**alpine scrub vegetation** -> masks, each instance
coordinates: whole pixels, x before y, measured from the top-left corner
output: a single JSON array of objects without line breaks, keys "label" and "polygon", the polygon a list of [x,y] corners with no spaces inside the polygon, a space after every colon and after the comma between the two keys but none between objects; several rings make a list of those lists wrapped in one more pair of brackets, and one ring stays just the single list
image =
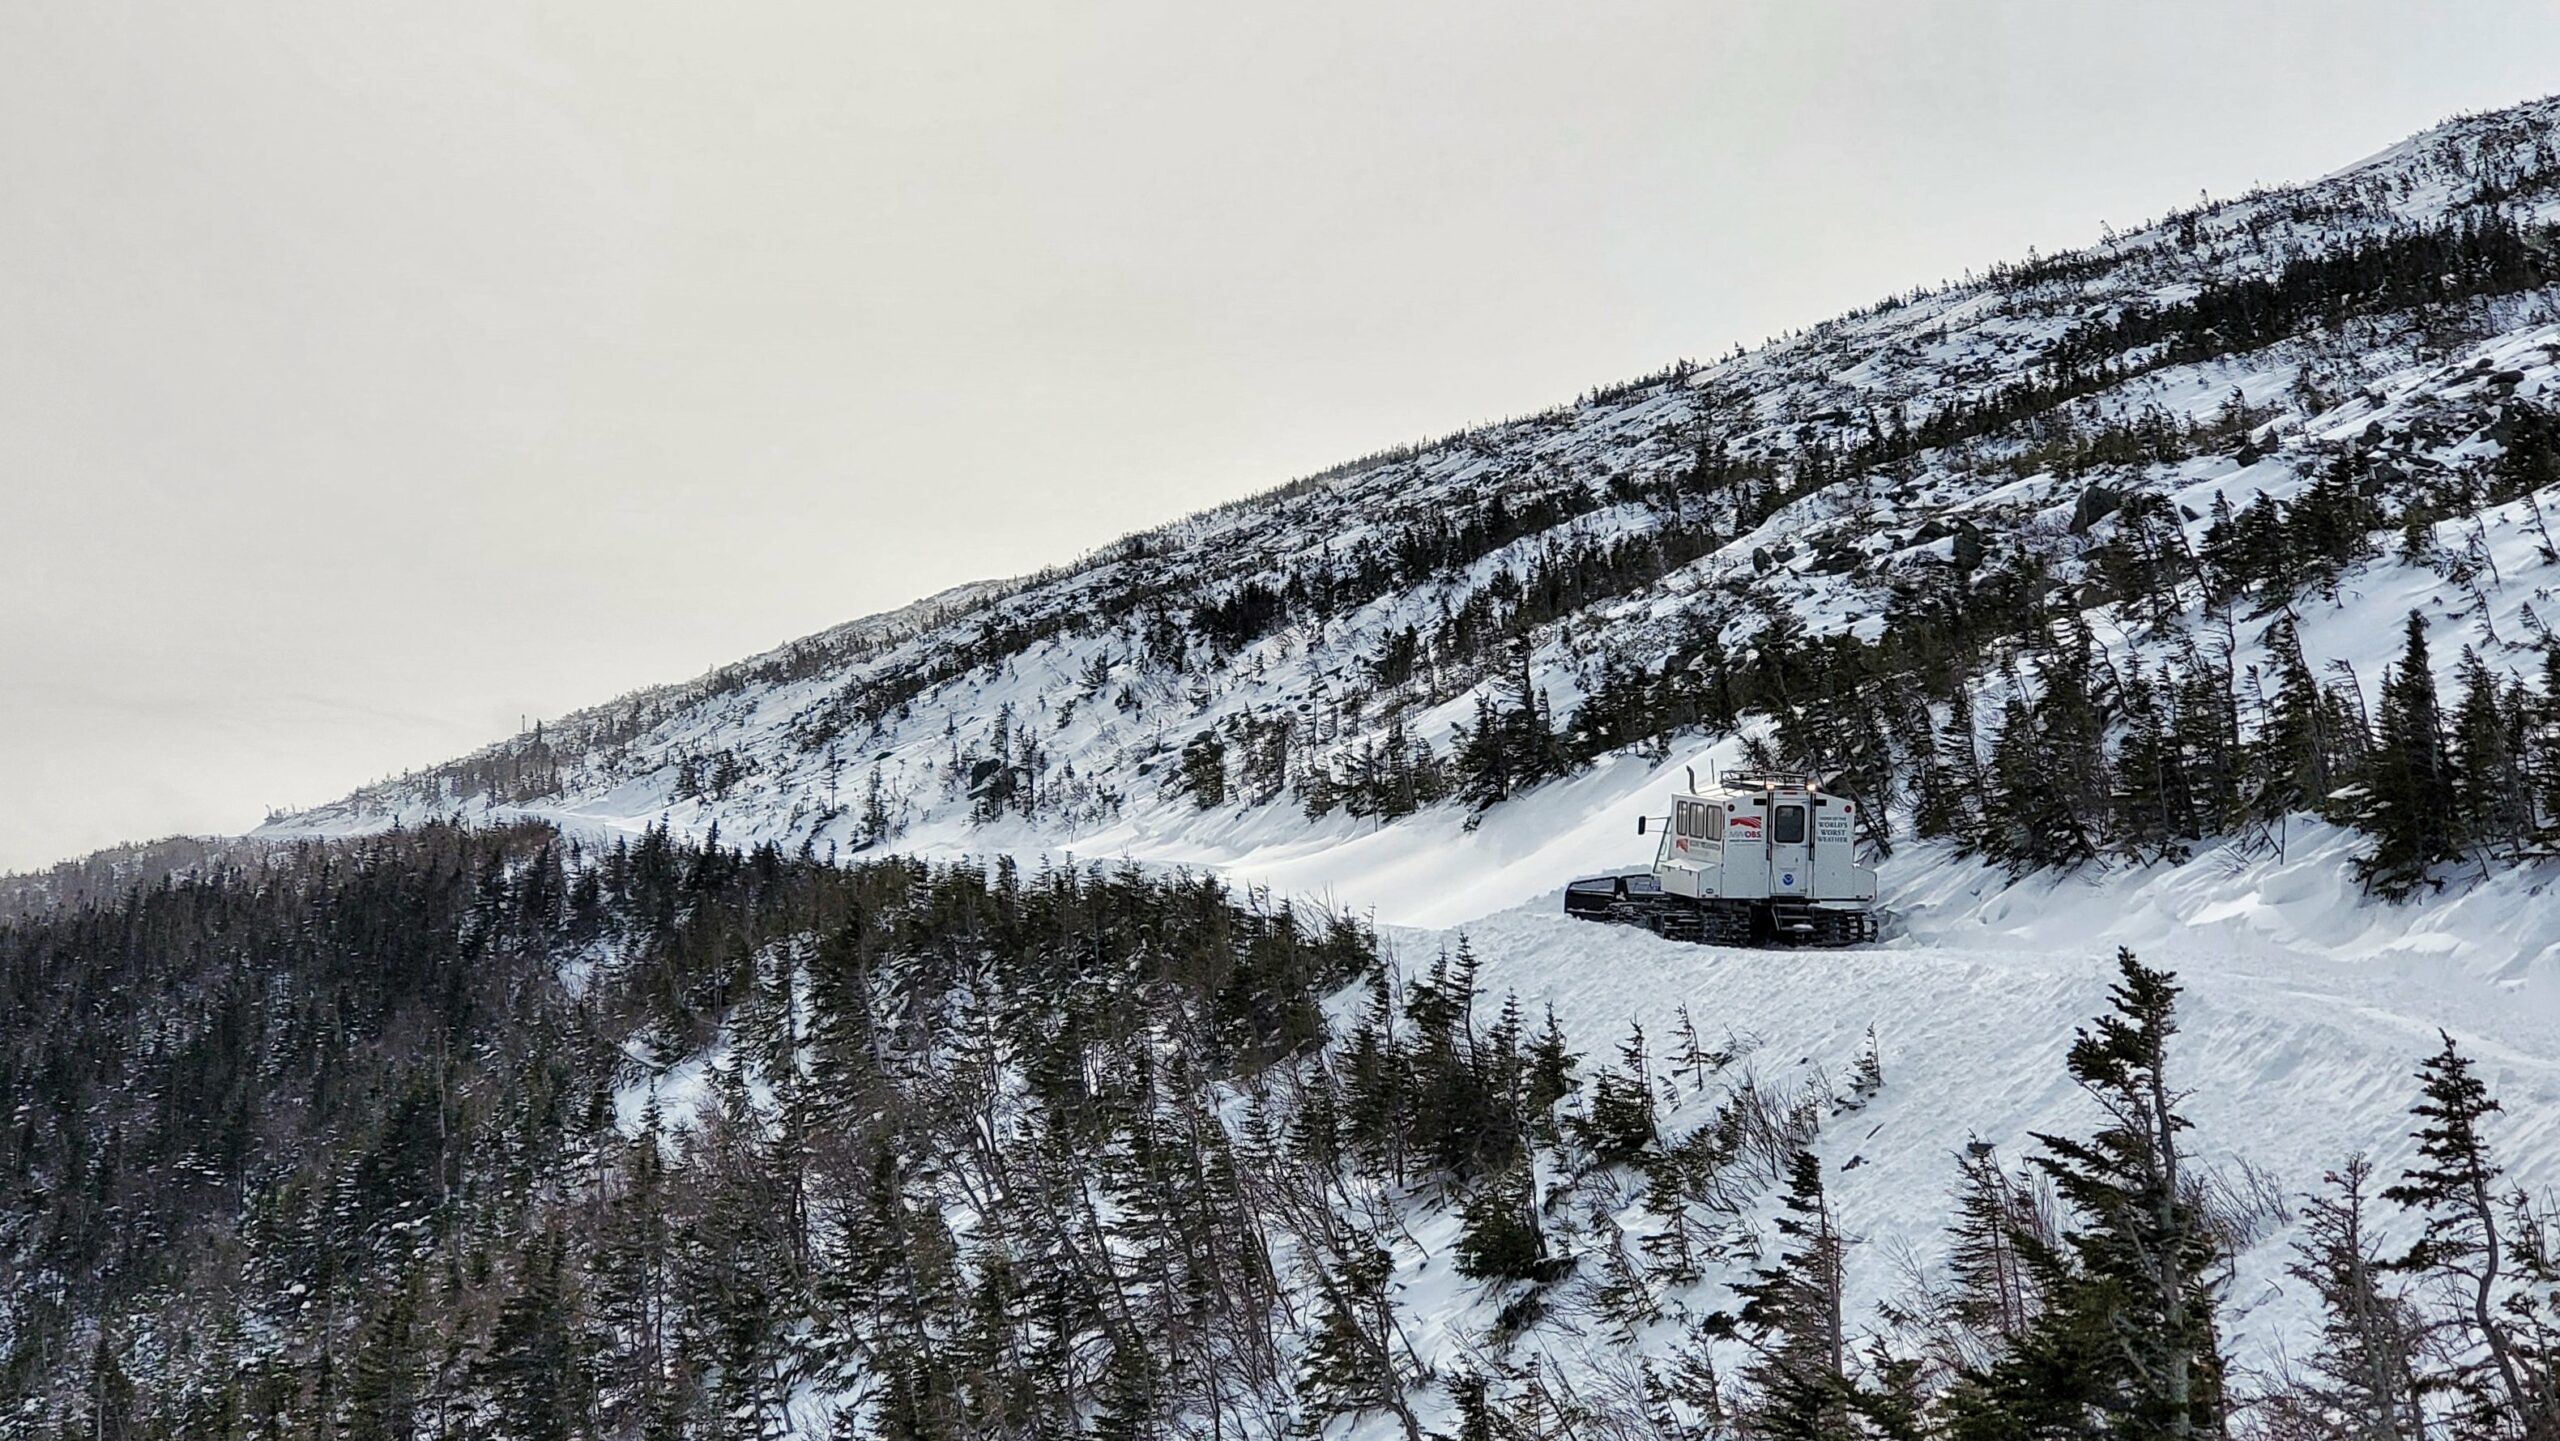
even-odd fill
[{"label": "alpine scrub vegetation", "polygon": [[[598,854],[540,827],[430,828],[298,847],[32,911],[0,926],[0,1100],[11,1117],[0,1206],[0,1413],[25,1437],[978,1437],[1315,1434],[1356,1422],[1407,1435],[1938,1438],[2373,1435],[2535,1441],[2559,1419],[2549,1217],[2500,1182],[2495,1102],[2451,1041],[2422,1067],[2415,1163],[2378,1197],[2355,1159],[2308,1199],[2299,1263],[2327,1318],[2300,1379],[2235,1376],[2220,1337],[2234,1238],[2250,1221],[2189,1151],[2174,978],[2120,954],[2111,1007],[2066,1048],[2093,1125],[2044,1135],[2024,1171],[1977,1147],[1950,1163],[1949,1261],[1924,1290],[1865,1315],[1850,1300],[1865,1248],[1832,1199],[1816,1140],[1891,1085],[1871,1046],[1845,1088],[1791,1090],[1752,1075],[1747,1039],[1631,1033],[1598,1065],[1512,999],[1490,1002],[1464,944],[1407,975],[1363,928],[1176,874],[820,862],[647,836]],[[1413,1287],[1438,1265],[1484,1296],[1489,1319],[1459,1351],[1421,1345]],[[2376,1238],[2383,1206],[2415,1242],[2392,1254]],[[1582,1368],[1537,1362],[1550,1346],[1586,1347]]]},{"label": "alpine scrub vegetation", "polygon": [[470,831],[438,826],[346,846],[311,846],[23,919],[0,930],[0,1099],[14,1118],[0,1172],[0,1323],[11,1434],[47,1437],[769,1435],[796,1387],[840,1377],[884,1435],[1032,1430],[1109,1399],[1145,1418],[1277,1394],[1280,1273],[1261,1217],[1323,1194],[1264,1195],[1276,1159],[1231,1133],[1222,1109],[1237,1087],[1324,1041],[1318,998],[1376,965],[1370,938],[1350,923],[1234,901],[1214,882],[1091,871],[936,870],[895,860],[848,869],[649,837],[601,855],[575,856],[544,828]]},{"label": "alpine scrub vegetation", "polygon": [[[2293,820],[2313,814],[2364,833],[2363,882],[2395,900],[2560,849],[2560,651],[2548,629],[2560,471],[2560,101],[2460,119],[2324,181],[2196,207],[2101,244],[1913,292],[1707,365],[1688,361],[1553,410],[1377,455],[1119,542],[1054,571],[960,590],[796,643],[683,686],[642,692],[274,826],[276,834],[333,833],[454,814],[614,817],[834,853],[1028,834],[1060,848],[1139,833],[1217,843],[1315,826],[1463,825],[1602,762],[1727,739],[1859,797],[1868,841],[1935,840],[2014,872],[2283,852]],[[2396,660],[2373,643],[2416,605],[2426,642]]]}]

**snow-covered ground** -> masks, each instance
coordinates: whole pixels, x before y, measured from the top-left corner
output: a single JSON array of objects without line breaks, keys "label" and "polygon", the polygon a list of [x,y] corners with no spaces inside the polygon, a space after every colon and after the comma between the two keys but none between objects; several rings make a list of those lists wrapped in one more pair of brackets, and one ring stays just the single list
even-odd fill
[{"label": "snow-covered ground", "polygon": [[[2267,1378],[2317,1333],[2316,1300],[2290,1275],[2291,1207],[2352,1155],[2367,1153],[2387,1178],[2412,1158],[2408,1114],[2417,1063],[2451,1033],[2507,1108],[2492,1136],[2517,1186],[2560,1190],[2560,897],[2560,865],[2513,866],[2455,879],[2443,895],[2397,908],[2361,896],[2347,868],[2361,838],[2313,820],[2289,828],[2281,855],[2207,850],[2187,862],[2012,879],[1937,845],[1904,846],[1882,869],[1892,928],[1881,945],[1833,951],[1758,951],[1687,945],[1562,915],[1560,883],[1574,873],[1648,858],[1634,824],[1684,778],[1735,758],[1731,743],[1683,752],[1657,766],[1626,756],[1495,809],[1471,832],[1454,806],[1388,826],[1243,824],[1212,834],[1128,827],[1087,837],[1074,854],[1214,868],[1236,882],[1373,916],[1405,973],[1465,938],[1491,1001],[1517,994],[1532,1016],[1551,1005],[1590,1068],[1640,1025],[1660,1060],[1683,1015],[1712,1046],[1738,1040],[1741,1057],[1701,1092],[1675,1085],[1667,1129],[1700,1125],[1745,1077],[1775,1092],[1845,1093],[1872,1035],[1886,1083],[1864,1107],[1826,1117],[1816,1144],[1839,1221],[1853,1239],[1849,1279],[1857,1325],[1880,1329],[1877,1307],[1941,1262],[1961,1152],[1978,1142],[2021,1164],[2040,1133],[2086,1134],[2096,1114],[2063,1069],[2073,1032],[2107,1009],[2117,946],[2176,973],[2185,991],[2174,1058],[2196,1157],[2235,1193],[2275,1204],[2234,1266],[2225,1315],[2227,1345],[2244,1374]],[[1418,1205],[1396,1250],[1399,1318],[1422,1360],[1443,1372],[1482,1368],[1505,1294],[1455,1273],[1455,1213]],[[1542,1355],[1560,1377],[1590,1380],[1612,1365],[1605,1327],[1533,1329],[1507,1360]],[[1636,1349],[1670,1347],[1683,1313],[1730,1307],[1746,1261],[1673,1295]],[[658,1082],[671,1115],[701,1102],[705,1057],[692,1057]],[[924,843],[931,855],[986,854],[987,833],[963,828]],[[1617,1218],[1633,1246],[1656,1224],[1629,1195]],[[637,1067],[622,1118],[630,1129],[646,1082]],[[812,1396],[805,1417],[816,1435],[830,1408]],[[1380,1416],[1351,1434],[1400,1435]],[[1015,852],[1027,861],[1065,854],[1034,846]]]},{"label": "snow-covered ground", "polygon": [[[1907,846],[1881,868],[1893,929],[1878,947],[1800,953],[1698,947],[1564,917],[1559,886],[1570,874],[1649,858],[1633,824],[1694,768],[1732,759],[1718,748],[1650,768],[1627,759],[1494,812],[1473,835],[1441,816],[1348,838],[1241,852],[1218,866],[1238,879],[1374,913],[1410,971],[1463,935],[1481,960],[1484,987],[1555,1009],[1579,1048],[1598,1059],[1638,1024],[1660,1049],[1683,1011],[1712,1043],[1730,1032],[1752,1043],[1745,1066],[1765,1084],[1845,1090],[1872,1027],[1887,1083],[1868,1106],[1827,1122],[1818,1145],[1841,1224],[1862,1243],[1851,1255],[1858,1314],[1875,1324],[1875,1304],[1906,1284],[1904,1262],[1939,1258],[1962,1149],[1979,1140],[2022,1162],[2038,1132],[2084,1134],[2096,1118],[2062,1064],[2075,1030],[2106,1010],[2118,946],[2177,974],[2185,990],[2175,1057],[2200,1158],[2238,1189],[2268,1181],[2290,1203],[2358,1152],[2391,1177],[2409,1160],[2416,1064],[2451,1033],[2507,1108],[2493,1135],[2514,1183],[2536,1193],[2560,1189],[2560,894],[2560,864],[2500,868],[2454,880],[2443,895],[2395,908],[2360,894],[2348,867],[2363,838],[2315,820],[2297,820],[2279,857],[2210,849],[2186,862],[2015,880],[1939,846]],[[2314,1298],[2286,1272],[2292,1229],[2276,1216],[2237,1265],[2226,1316],[2235,1359],[2262,1372],[2301,1350],[2316,1329]],[[1403,1258],[1420,1328],[1444,1336],[1453,1362],[1492,1322],[1492,1302],[1419,1249]],[[1714,1280],[1694,1300],[1732,1304]],[[1724,1093],[1692,1099],[1692,1125]],[[1420,1237],[1445,1249],[1453,1229]]]},{"label": "snow-covered ground", "polygon": [[[2560,895],[2560,866],[2511,867],[2455,882],[2443,896],[2397,908],[2361,896],[2347,868],[2361,838],[2312,820],[2293,826],[2281,856],[2208,851],[2185,863],[2012,880],[1936,846],[1906,847],[1882,868],[1894,931],[1876,947],[1795,953],[1694,946],[1562,916],[1559,882],[1571,872],[1647,858],[1632,824],[1694,766],[1725,758],[1704,750],[1656,768],[1628,762],[1541,791],[1467,835],[1443,817],[1347,839],[1239,853],[1218,867],[1243,881],[1373,912],[1409,972],[1463,935],[1481,961],[1484,987],[1556,1010],[1579,1050],[1598,1063],[1637,1025],[1661,1055],[1683,1012],[1712,1045],[1739,1036],[1747,1056],[1668,1123],[1698,1125],[1745,1072],[1765,1086],[1844,1092],[1872,1031],[1887,1083],[1867,1106],[1826,1120],[1817,1145],[1839,1221],[1850,1235],[1854,1315],[1875,1328],[1880,1303],[1941,1259],[1961,1152],[1978,1141],[2017,1163],[2035,1152],[2035,1133],[2086,1134],[2096,1114],[2063,1069],[2073,1032],[2106,1010],[2119,945],[2176,974],[2185,990],[2174,1057],[2198,1157],[2238,1193],[2263,1187],[2288,1208],[2354,1154],[2368,1154],[2386,1178],[2407,1162],[2416,1065],[2451,1033],[2507,1108],[2492,1136],[2515,1184],[2538,1193],[2560,1189]],[[2290,1275],[2291,1215],[2268,1215],[2234,1270],[2225,1318],[2234,1360],[2262,1377],[2303,1350],[2317,1328],[2315,1298]],[[1399,1253],[1399,1282],[1417,1345],[1435,1365],[1475,1364],[1501,1299],[1453,1273],[1454,1220],[1442,1216]],[[1605,1340],[1542,1331],[1522,1344],[1587,1372]],[[1729,1307],[1739,1270],[1711,1278],[1668,1306]],[[1647,1224],[1632,1204],[1620,1218],[1633,1240]]]},{"label": "snow-covered ground", "polygon": [[[2518,890],[2504,913],[2543,939],[2540,987],[2503,986],[2462,970],[2455,955],[2414,948],[2350,958],[2288,942],[2257,926],[2180,925],[2165,906],[2128,918],[2066,890],[1997,903],[2032,924],[1996,930],[1972,907],[1950,904],[1892,946],[1826,953],[1750,952],[1678,945],[1643,933],[1578,924],[1539,905],[1503,912],[1467,928],[1488,986],[1554,1005],[1569,1033],[1600,1052],[1638,1023],[1659,1046],[1684,1008],[1711,1040],[1731,1031],[1756,1043],[1746,1063],[1764,1083],[1845,1089],[1870,1027],[1879,1041],[1886,1085],[1866,1107],[1828,1120],[1818,1144],[1840,1225],[1860,1242],[1850,1257],[1856,1315],[1876,1326],[1874,1304],[1904,1285],[1901,1257],[1932,1264],[1941,1254],[1962,1149],[1986,1141],[2014,1162],[2034,1153],[2034,1133],[2086,1134],[2095,1112],[2069,1083],[2062,1061],[2075,1028],[2105,1010],[2115,943],[2133,943],[2147,964],[2175,969],[2185,990],[2175,1060],[2198,1157],[2238,1186],[2254,1171],[2294,1197],[2355,1153],[2370,1153],[2386,1176],[2411,1158],[2407,1114],[2417,1061],[2437,1048],[2436,1028],[2450,1028],[2508,1110],[2494,1137],[2517,1184],[2539,1191],[2560,1185],[2560,1008],[2551,1005],[2551,908]],[[2266,1369],[2315,1334],[2315,1301],[2287,1275],[2289,1229],[2274,1223],[2240,1260],[2228,1298],[2228,1339],[2241,1365]],[[1970,899],[1960,867],[1924,864],[1950,899]],[[1399,936],[1414,951],[1438,942],[1436,932]],[[1730,1295],[1711,1283],[1701,1303],[1730,1306]],[[1437,1287],[1417,1260],[1407,1279]]]}]

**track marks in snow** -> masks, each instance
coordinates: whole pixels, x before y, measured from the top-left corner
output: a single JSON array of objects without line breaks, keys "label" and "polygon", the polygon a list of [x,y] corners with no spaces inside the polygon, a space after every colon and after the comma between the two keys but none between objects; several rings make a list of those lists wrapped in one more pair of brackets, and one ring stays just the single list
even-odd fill
[{"label": "track marks in snow", "polygon": [[[1861,1241],[1853,1258],[1852,1297],[1862,1318],[1900,1284],[1890,1257],[1938,1265],[1962,1149],[1989,1142],[2014,1166],[2036,1152],[2036,1133],[2085,1135],[2099,1117],[2064,1071],[2073,1034],[2107,1009],[2116,943],[2083,924],[2074,936],[2023,943],[2012,933],[1967,943],[1924,935],[1873,948],[1823,952],[1753,951],[1675,944],[1643,932],[1577,922],[1532,904],[1449,930],[1391,929],[1388,938],[1408,971],[1463,934],[1479,958],[1488,1007],[1515,992],[1531,1015],[1552,1004],[1582,1059],[1583,1073],[1615,1063],[1617,1044],[1641,1024],[1660,1073],[1683,1005],[1711,1048],[1733,1034],[1749,1048],[1719,1082],[1750,1075],[1765,1086],[1844,1093],[1872,1025],[1887,1084],[1864,1108],[1828,1118],[1817,1145],[1843,1226]],[[2538,1044],[2533,1007],[2476,1031],[2446,1015],[2485,1016],[2500,994],[2476,974],[2422,978],[2260,944],[2227,949],[2210,929],[2194,937],[2157,932],[2135,947],[2147,964],[2175,970],[2184,989],[2174,1080],[2188,1092],[2193,1157],[2236,1190],[2269,1185],[2294,1203],[2353,1153],[2369,1153],[2387,1176],[2411,1159],[2408,1118],[2416,1067],[2448,1024],[2509,1107],[2495,1138],[2518,1185],[2560,1187],[2560,1052]],[[2275,1221],[2237,1262],[2231,1290],[2233,1346],[2244,1365],[2270,1365],[2286,1338],[2309,1334],[2312,1301],[2285,1272],[2291,1230]],[[1684,1106],[1686,1123],[1704,1118],[1713,1094]],[[2038,908],[2030,895],[2014,897],[2013,923]],[[1717,1283],[1699,1301],[1730,1304]]]}]

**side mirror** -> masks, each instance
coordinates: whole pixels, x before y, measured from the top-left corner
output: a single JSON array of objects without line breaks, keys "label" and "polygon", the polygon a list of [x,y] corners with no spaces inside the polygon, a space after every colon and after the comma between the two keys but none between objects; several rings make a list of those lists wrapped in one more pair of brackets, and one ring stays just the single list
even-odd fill
[{"label": "side mirror", "polygon": [[1648,817],[1641,814],[1638,819],[1638,835],[1647,834]]}]

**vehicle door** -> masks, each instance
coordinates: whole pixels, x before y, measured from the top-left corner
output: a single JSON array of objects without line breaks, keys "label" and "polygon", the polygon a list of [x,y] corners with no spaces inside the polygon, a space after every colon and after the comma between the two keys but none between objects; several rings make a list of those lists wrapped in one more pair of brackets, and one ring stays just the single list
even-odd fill
[{"label": "vehicle door", "polygon": [[1807,795],[1795,794],[1772,796],[1768,820],[1769,892],[1772,896],[1808,896],[1812,888],[1811,818]]}]

